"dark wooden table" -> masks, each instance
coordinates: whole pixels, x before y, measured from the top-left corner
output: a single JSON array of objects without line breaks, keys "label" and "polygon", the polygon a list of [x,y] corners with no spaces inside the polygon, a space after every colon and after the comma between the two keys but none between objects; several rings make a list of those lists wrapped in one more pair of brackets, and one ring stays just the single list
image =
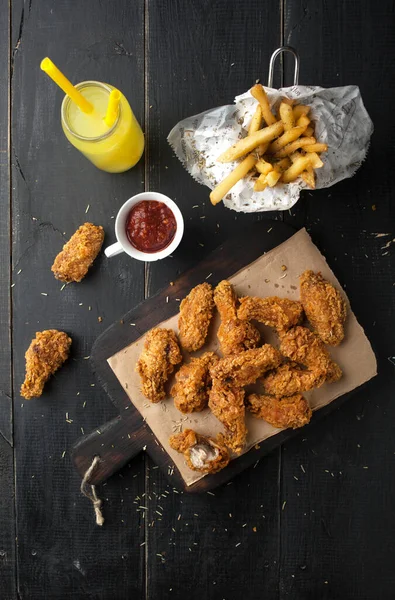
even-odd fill
[{"label": "dark wooden table", "polygon": [[[93,599],[101,600],[206,598],[211,600],[310,599],[394,599],[395,403],[394,246],[388,243],[394,236],[395,92],[394,6],[392,1],[243,0],[134,0],[100,1],[1,0],[0,173],[1,210],[0,229],[0,318],[1,338],[0,369],[0,599]],[[347,290],[354,309],[377,353],[379,376],[304,437],[303,433],[214,493],[197,496],[178,494],[143,453],[101,488],[106,522],[102,529],[94,525],[92,506],[79,492],[79,480],[68,455],[76,438],[117,414],[85,360],[97,335],[127,310],[168,283],[240,228],[264,217],[283,220],[297,228],[306,226]],[[259,78],[265,83],[270,53],[283,43],[297,47],[301,57],[301,83],[331,86],[358,83],[375,128],[368,157],[355,177],[326,190],[305,194],[291,212],[249,216],[209,205],[207,189],[195,183],[173,155],[165,137],[178,119],[230,101]],[[145,266],[122,255],[109,261],[101,257],[83,284],[62,290],[49,271],[55,254],[85,219],[104,226],[108,242],[114,241],[113,217],[124,200],[142,190],[158,190],[175,198],[185,215],[186,239],[174,258]],[[39,71],[40,60],[48,54],[74,82],[93,78],[111,83],[124,91],[145,131],[147,148],[138,166],[122,176],[99,172],[65,141],[59,122],[62,93]],[[28,402],[18,395],[24,372],[24,353],[35,331],[53,327],[67,331],[74,339],[72,359],[49,384],[42,398]],[[291,81],[291,68],[286,63],[278,71],[276,85]]]}]

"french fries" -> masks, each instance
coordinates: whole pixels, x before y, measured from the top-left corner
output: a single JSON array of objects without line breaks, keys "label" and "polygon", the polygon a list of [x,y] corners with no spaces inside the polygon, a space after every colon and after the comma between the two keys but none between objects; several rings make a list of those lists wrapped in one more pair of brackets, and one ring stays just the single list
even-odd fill
[{"label": "french fries", "polygon": [[290,155],[297,150],[301,148],[304,148],[308,146],[317,146],[315,137],[300,137],[300,138],[288,144],[273,155],[274,158],[282,158],[286,156]]},{"label": "french fries", "polygon": [[282,122],[277,122],[258,131],[249,136],[245,137],[235,144],[220,156],[217,160],[223,163],[230,162],[250,152],[261,144],[271,141],[279,136],[283,130],[283,126]]},{"label": "french fries", "polygon": [[314,133],[314,128],[312,126],[308,126],[305,131],[302,135],[302,136],[311,137]]},{"label": "french fries", "polygon": [[261,84],[257,84],[249,91],[255,99],[258,100],[262,110],[262,114],[265,121],[268,126],[274,124],[277,120],[271,111],[269,102],[266,93]]},{"label": "french fries", "polygon": [[294,127],[282,135],[275,141],[270,145],[268,151],[270,155],[275,153],[288,144],[292,142],[301,136],[301,134],[305,131],[305,127]]},{"label": "french fries", "polygon": [[297,121],[302,115],[306,115],[309,113],[310,109],[310,107],[305,105],[298,105],[293,108],[293,112],[295,121]]},{"label": "french fries", "polygon": [[288,104],[283,101],[282,101],[279,108],[279,113],[282,123],[283,121],[284,127],[284,131],[286,131],[290,130],[295,126],[295,122],[292,107]]},{"label": "french fries", "polygon": [[303,180],[309,188],[314,189],[315,189],[315,176],[313,168],[311,166],[301,173],[301,176]]},{"label": "french fries", "polygon": [[287,157],[273,163],[273,169],[281,174],[282,173],[291,165],[291,160]]},{"label": "french fries", "polygon": [[263,159],[259,159],[256,164],[255,166],[257,171],[262,174],[265,175],[271,171],[273,170],[273,166],[268,162],[267,162]]},{"label": "french fries", "polygon": [[[314,154],[313,152],[307,156],[302,156],[298,157],[295,161],[283,174],[281,179],[283,183],[289,183],[293,181],[304,171],[309,167],[313,166],[315,159],[313,158]],[[322,163],[320,166],[324,165]]]},{"label": "french fries", "polygon": [[303,127],[307,128],[308,127],[310,123],[310,119],[304,114],[297,120],[296,125],[299,127]]},{"label": "french fries", "polygon": [[[318,143],[314,143],[306,146],[305,151],[309,152],[313,152],[320,153],[325,152],[329,149],[328,148],[327,144]],[[312,139],[314,138],[309,138]]]},{"label": "french fries", "polygon": [[254,185],[254,191],[262,191],[267,187],[266,174],[261,174],[256,181]]},{"label": "french fries", "polygon": [[224,152],[217,159],[221,164],[242,159],[232,172],[211,191],[210,198],[213,205],[218,204],[238,181],[250,173],[258,175],[254,183],[254,192],[264,191],[268,187],[274,187],[279,183],[288,184],[300,177],[310,189],[316,189],[315,170],[322,167],[323,163],[319,154],[328,151],[328,145],[318,142],[314,134],[314,125],[309,116],[310,106],[304,105],[294,105],[295,101],[288,98],[283,98],[280,104],[277,116],[272,112],[268,98],[262,85],[256,84],[250,91],[252,96],[258,101],[256,108],[248,128],[248,134]]},{"label": "french fries", "polygon": [[262,121],[262,110],[260,104],[258,104],[256,108],[256,110],[252,118],[249,128],[248,132],[248,136],[250,136],[257,131],[260,130]]},{"label": "french fries", "polygon": [[213,205],[218,204],[223,198],[237,182],[241,179],[256,165],[257,159],[253,155],[249,155],[219,184],[214,188],[210,194],[210,199]]},{"label": "french fries", "polygon": [[274,187],[279,180],[281,176],[281,173],[273,170],[266,175],[266,180],[269,187]]}]

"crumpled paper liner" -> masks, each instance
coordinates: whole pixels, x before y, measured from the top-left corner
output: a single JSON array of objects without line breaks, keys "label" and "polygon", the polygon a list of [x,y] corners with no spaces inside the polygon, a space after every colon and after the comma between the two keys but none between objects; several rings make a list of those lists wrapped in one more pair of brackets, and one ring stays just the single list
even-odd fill
[{"label": "crumpled paper liner", "polygon": [[[297,100],[297,104],[306,104],[312,106],[309,115],[315,123],[315,136],[318,142],[328,144],[328,152],[322,155],[324,166],[316,171],[316,188],[327,188],[344,179],[353,176],[366,156],[370,138],[373,132],[373,124],[364,106],[359,88],[355,86],[338,87],[326,89],[314,86],[295,86],[279,89],[265,88],[272,108],[277,109],[283,96]],[[234,169],[237,162],[220,164],[217,159],[223,152],[247,134],[249,125],[258,102],[248,92],[235,98],[235,104],[219,107],[185,119],[177,124],[169,134],[168,140],[176,155],[196,181],[212,189]],[[302,189],[309,189],[301,178],[289,184],[278,184],[273,188],[268,187],[262,192],[253,192],[254,179],[249,175],[235,185],[224,200],[225,206],[236,211],[249,213],[273,210],[289,210],[297,201]]]},{"label": "crumpled paper liner", "polygon": [[[230,278],[239,296],[249,295],[266,296],[276,295],[293,299],[299,299],[299,275],[307,269],[321,272],[323,276],[340,289],[340,285],[324,258],[312,241],[306,230],[302,229],[284,243],[264,255]],[[186,464],[182,455],[171,449],[168,442],[169,437],[181,428],[192,428],[202,434],[212,436],[223,430],[222,426],[208,409],[202,412],[184,415],[176,409],[171,397],[157,404],[150,403],[140,392],[140,379],[134,368],[143,348],[144,336],[108,359],[109,364],[129,398],[142,415],[157,438],[178,468],[186,484],[191,485],[200,479],[202,475],[189,469]],[[342,367],[344,375],[339,382],[329,384],[305,394],[313,410],[317,410],[377,375],[376,360],[370,344],[355,316],[351,311],[347,297],[343,291],[348,307],[345,339],[340,346],[329,349],[333,358]],[[246,410],[246,420],[248,431],[245,453],[256,444],[276,434],[280,431],[262,420],[256,419]],[[218,351],[218,343],[216,333],[220,321],[217,314],[208,341],[200,353],[209,350]],[[278,346],[277,336],[268,328],[261,326],[264,341]],[[177,330],[178,314],[163,322],[160,326]],[[168,390],[174,382],[174,376],[169,383]],[[287,271],[282,271],[282,265],[287,267]]]}]

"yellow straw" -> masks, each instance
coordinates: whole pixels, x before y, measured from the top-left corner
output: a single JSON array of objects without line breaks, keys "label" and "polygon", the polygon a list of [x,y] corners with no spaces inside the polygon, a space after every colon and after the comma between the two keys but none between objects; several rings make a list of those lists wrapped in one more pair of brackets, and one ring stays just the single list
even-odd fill
[{"label": "yellow straw", "polygon": [[40,67],[71,99],[80,109],[83,113],[91,113],[93,110],[93,105],[84,98],[83,96],[61,72],[47,56],[41,62]]},{"label": "yellow straw", "polygon": [[121,95],[118,90],[115,89],[110,92],[109,101],[106,113],[104,120],[107,126],[111,128],[113,126],[118,115],[119,106]]}]

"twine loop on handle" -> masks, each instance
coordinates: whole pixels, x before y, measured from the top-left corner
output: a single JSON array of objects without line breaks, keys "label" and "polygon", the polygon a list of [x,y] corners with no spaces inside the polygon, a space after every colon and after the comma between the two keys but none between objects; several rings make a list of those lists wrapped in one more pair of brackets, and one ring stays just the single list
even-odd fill
[{"label": "twine loop on handle", "polygon": [[81,493],[91,501],[95,510],[96,522],[97,525],[102,526],[104,522],[104,518],[101,510],[102,502],[98,497],[96,493],[96,489],[94,485],[89,484],[89,480],[93,474],[100,461],[100,456],[94,456],[93,460],[91,465],[86,472],[81,483]]}]

